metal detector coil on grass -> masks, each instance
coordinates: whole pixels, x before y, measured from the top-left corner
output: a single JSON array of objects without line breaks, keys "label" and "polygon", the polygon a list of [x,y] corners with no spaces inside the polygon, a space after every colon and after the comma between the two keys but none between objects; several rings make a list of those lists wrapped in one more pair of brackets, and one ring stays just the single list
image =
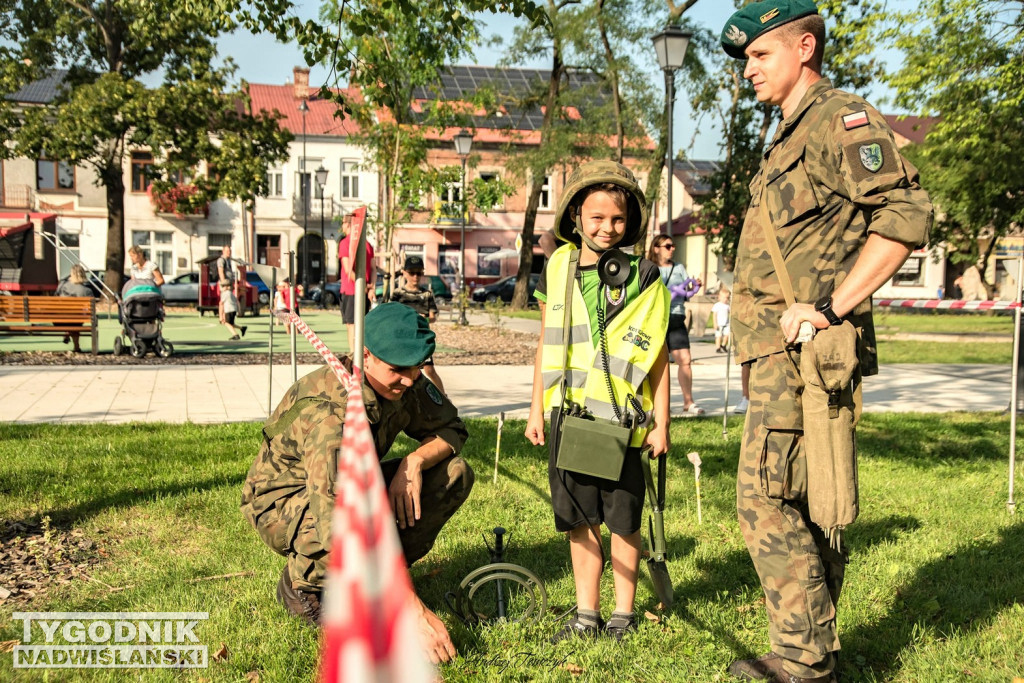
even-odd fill
[{"label": "metal detector coil on grass", "polygon": [[506,546],[504,540],[506,529],[497,526],[493,531],[495,535],[495,545],[491,546],[484,535],[484,542],[491,556],[491,562],[472,571],[463,579],[456,591],[447,593],[444,598],[450,610],[467,627],[499,621],[514,623],[539,623],[547,610],[547,594],[542,580],[524,566],[503,562]]}]

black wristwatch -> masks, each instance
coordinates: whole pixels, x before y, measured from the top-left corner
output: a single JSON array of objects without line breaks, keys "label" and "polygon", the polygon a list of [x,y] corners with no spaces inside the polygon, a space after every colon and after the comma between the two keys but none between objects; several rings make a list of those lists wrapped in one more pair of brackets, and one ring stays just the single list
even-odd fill
[{"label": "black wristwatch", "polygon": [[835,313],[832,307],[832,295],[826,295],[815,303],[814,307],[816,311],[823,314],[831,327],[842,323],[842,319]]}]

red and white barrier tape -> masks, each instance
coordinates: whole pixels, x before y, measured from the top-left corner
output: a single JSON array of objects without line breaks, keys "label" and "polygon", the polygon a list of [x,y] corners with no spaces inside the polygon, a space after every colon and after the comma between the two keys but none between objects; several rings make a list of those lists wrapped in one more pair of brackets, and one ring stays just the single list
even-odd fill
[{"label": "red and white barrier tape", "polygon": [[950,310],[1004,310],[1016,308],[1020,306],[1018,302],[993,300],[979,301],[969,301],[946,299],[882,299],[873,301],[875,306],[881,307]]},{"label": "red and white barrier tape", "polygon": [[335,506],[332,518],[331,548],[321,620],[324,636],[320,673],[323,681],[411,682],[432,681],[435,676],[422,649],[408,647],[420,639],[417,628],[418,606],[402,551],[375,450],[364,405],[358,368],[349,373],[337,358],[298,315],[284,310],[275,314],[281,321],[294,324],[335,373],[348,395],[335,490]]}]

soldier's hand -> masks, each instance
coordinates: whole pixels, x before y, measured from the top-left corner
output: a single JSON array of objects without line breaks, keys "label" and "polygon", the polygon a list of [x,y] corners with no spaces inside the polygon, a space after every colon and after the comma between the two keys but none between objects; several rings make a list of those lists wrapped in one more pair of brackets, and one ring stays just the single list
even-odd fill
[{"label": "soldier's hand", "polygon": [[798,336],[802,322],[808,321],[817,329],[823,329],[829,326],[828,321],[823,314],[817,312],[811,304],[796,303],[785,311],[780,320],[782,331],[787,344],[793,344]]},{"label": "soldier's hand", "polygon": [[407,456],[402,460],[389,488],[389,498],[400,529],[413,526],[420,517],[420,496],[422,481],[422,475],[419,460],[413,456]]},{"label": "soldier's hand", "polygon": [[431,660],[435,664],[451,661],[458,655],[444,624],[439,618],[420,601],[421,612],[418,622],[418,628],[423,646]]}]

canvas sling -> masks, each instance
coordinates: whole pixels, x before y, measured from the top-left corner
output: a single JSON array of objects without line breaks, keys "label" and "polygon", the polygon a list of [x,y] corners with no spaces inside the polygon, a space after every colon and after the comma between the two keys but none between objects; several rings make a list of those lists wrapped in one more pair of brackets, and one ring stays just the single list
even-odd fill
[{"label": "canvas sling", "polygon": [[[797,341],[802,343],[798,369],[805,384],[801,399],[803,418],[803,449],[807,466],[808,507],[811,520],[821,528],[833,547],[841,547],[841,530],[857,518],[859,511],[858,478],[856,456],[855,429],[860,386],[853,383],[857,361],[857,332],[848,320],[839,325],[831,326],[815,333],[809,322],[803,322]],[[770,253],[787,305],[791,307],[795,302],[793,287],[771,220],[766,200],[766,184],[762,184],[760,204],[760,218]],[[809,335],[804,332],[804,325],[811,328]]]}]

